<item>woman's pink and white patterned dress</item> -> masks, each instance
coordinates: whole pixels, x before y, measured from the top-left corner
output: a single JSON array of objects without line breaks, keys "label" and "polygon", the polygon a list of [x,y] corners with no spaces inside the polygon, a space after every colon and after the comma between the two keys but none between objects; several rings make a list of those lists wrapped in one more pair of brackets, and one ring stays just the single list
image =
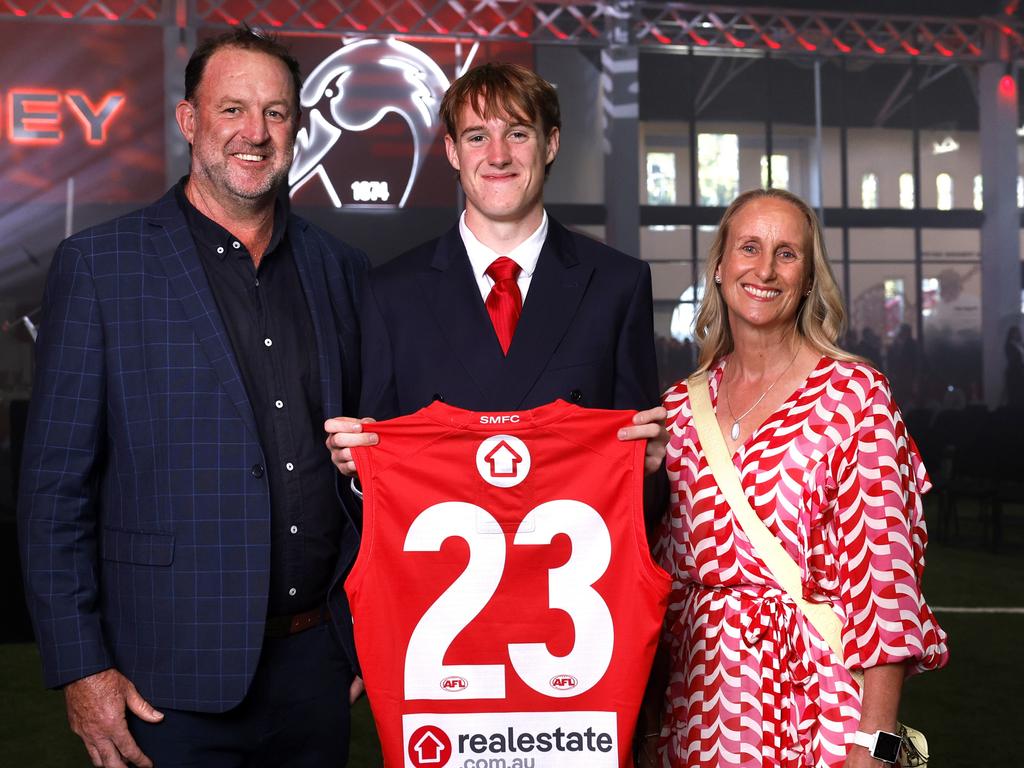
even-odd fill
[{"label": "woman's pink and white patterned dress", "polygon": [[[781,589],[752,547],[716,485],[695,432],[685,380],[665,392],[670,438],[666,461],[672,487],[672,512],[658,544],[659,559],[675,580],[666,626],[673,667],[660,746],[663,764],[672,767],[841,767],[860,718],[859,689],[844,666]],[[917,450],[892,399],[887,380],[870,366],[822,358],[804,383],[733,455],[749,503],[803,570],[805,599],[830,602],[844,623],[842,637],[847,663],[855,669],[908,660],[912,672],[942,666],[947,658],[946,637],[924,601],[920,588],[926,536],[920,497],[931,486]],[[709,372],[712,402],[716,404],[725,361],[721,361]]]}]

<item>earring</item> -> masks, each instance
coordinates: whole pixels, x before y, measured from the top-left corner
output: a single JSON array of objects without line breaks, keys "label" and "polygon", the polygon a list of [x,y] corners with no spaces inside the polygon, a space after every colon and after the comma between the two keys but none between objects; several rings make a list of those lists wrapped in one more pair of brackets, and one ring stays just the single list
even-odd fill
[{"label": "earring", "polygon": [[720,285],[722,283],[722,279],[720,273],[716,272],[714,276],[714,279],[715,283]]},{"label": "earring", "polygon": [[805,297],[809,297],[811,294],[812,290],[810,287],[804,294]]}]

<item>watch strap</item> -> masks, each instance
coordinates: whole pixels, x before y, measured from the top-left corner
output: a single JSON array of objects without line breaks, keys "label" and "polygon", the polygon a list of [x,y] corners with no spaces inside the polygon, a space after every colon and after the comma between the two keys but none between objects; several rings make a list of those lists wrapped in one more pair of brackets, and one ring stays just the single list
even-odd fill
[{"label": "watch strap", "polygon": [[870,750],[874,748],[876,740],[876,734],[870,734],[859,730],[854,733],[853,743],[855,745],[864,747]]}]

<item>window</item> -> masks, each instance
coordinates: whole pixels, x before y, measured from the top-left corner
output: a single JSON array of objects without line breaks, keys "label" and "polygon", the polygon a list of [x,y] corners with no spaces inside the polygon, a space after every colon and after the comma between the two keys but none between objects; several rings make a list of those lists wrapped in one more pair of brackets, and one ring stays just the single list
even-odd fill
[{"label": "window", "polygon": [[873,173],[867,173],[862,176],[861,190],[862,207],[866,209],[873,209],[878,207],[878,182],[877,175]]},{"label": "window", "polygon": [[674,153],[668,152],[648,152],[646,161],[647,171],[647,202],[651,205],[676,205],[676,170]]},{"label": "window", "polygon": [[884,330],[886,338],[891,339],[895,337],[900,326],[904,322],[906,310],[906,301],[904,283],[903,278],[890,278],[883,281],[884,304]]},{"label": "window", "polygon": [[681,342],[687,339],[692,339],[693,335],[697,309],[703,298],[703,278],[698,286],[688,286],[679,298],[679,302],[673,311],[670,327],[671,336],[677,341]]},{"label": "window", "polygon": [[[789,159],[788,155],[776,154],[771,155],[771,187],[778,189],[789,190]],[[763,189],[769,187],[768,168],[768,160],[767,156],[762,155],[760,161],[761,185]]]},{"label": "window", "polygon": [[951,175],[947,173],[941,173],[936,176],[937,208],[940,210],[951,210],[954,204],[953,185],[953,180]]},{"label": "window", "polygon": [[706,206],[727,206],[739,193],[739,158],[737,134],[698,134],[698,180],[700,204]]},{"label": "window", "polygon": [[975,210],[983,210],[983,177],[980,175],[975,175],[973,181],[973,205]]},{"label": "window", "polygon": [[908,172],[900,173],[899,180],[899,204],[901,209],[913,209],[915,204],[914,187],[914,182],[913,175]]}]

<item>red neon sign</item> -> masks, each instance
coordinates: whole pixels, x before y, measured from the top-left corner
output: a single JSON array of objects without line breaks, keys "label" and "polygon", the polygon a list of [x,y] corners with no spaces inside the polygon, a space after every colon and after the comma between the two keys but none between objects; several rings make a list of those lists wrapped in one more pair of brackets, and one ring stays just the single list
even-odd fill
[{"label": "red neon sign", "polygon": [[108,129],[114,116],[126,102],[125,94],[118,91],[108,92],[95,103],[80,90],[60,91],[42,88],[11,89],[7,95],[7,136],[11,143],[25,145],[52,145],[61,143],[65,138],[65,131],[62,124],[65,111],[69,111],[81,124],[84,138],[89,145],[98,146],[106,142]]}]

